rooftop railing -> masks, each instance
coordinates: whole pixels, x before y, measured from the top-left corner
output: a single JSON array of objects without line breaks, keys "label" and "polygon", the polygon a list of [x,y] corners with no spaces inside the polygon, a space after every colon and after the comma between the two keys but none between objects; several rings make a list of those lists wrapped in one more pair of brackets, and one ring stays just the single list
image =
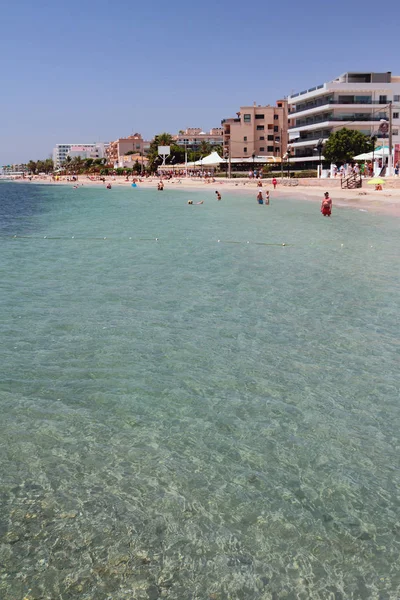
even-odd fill
[{"label": "rooftop railing", "polygon": [[316,86],[303,91],[295,94],[289,95],[288,98],[294,98],[316,90],[324,88],[325,83],[320,85]]}]

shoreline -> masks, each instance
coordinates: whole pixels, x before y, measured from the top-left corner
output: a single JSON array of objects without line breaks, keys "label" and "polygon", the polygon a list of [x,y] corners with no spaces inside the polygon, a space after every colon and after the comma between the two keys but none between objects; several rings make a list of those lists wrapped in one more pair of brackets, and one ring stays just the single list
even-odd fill
[{"label": "shoreline", "polygon": [[[358,189],[342,189],[337,186],[333,187],[326,179],[326,190],[329,190],[333,201],[333,206],[356,208],[386,215],[400,217],[400,189],[390,188],[377,191],[373,189],[369,190],[366,185]],[[227,191],[256,195],[260,188],[257,186],[257,182],[246,179],[225,179],[219,178],[210,183],[200,180],[174,178],[170,180],[163,179],[164,189],[200,191],[207,189],[218,189],[223,193]],[[296,186],[285,186],[279,183],[275,191],[269,179],[262,179],[262,191],[269,190],[272,202],[276,198],[284,198],[318,202],[321,202],[325,189],[322,183],[318,185],[300,184]],[[104,187],[110,183],[114,188],[131,187],[133,181],[126,181],[124,176],[107,176],[105,182],[93,180],[86,176],[78,176],[78,182],[64,180],[54,181],[49,177],[35,177],[30,181],[26,179],[17,179],[10,182],[38,185],[68,186],[81,185],[88,187]],[[156,189],[159,177],[141,178],[137,177],[137,188],[150,189]]]}]

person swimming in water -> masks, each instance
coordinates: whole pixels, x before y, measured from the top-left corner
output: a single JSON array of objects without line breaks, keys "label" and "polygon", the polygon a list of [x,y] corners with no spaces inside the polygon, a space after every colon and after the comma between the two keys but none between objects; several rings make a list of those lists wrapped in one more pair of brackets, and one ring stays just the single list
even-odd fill
[{"label": "person swimming in water", "polygon": [[324,197],[321,204],[321,209],[320,209],[323,216],[331,216],[332,208],[332,201],[330,197],[328,192],[324,192]]},{"label": "person swimming in water", "polygon": [[220,195],[219,191],[215,191],[215,194],[217,195],[217,199],[219,202],[222,198],[221,193]]}]

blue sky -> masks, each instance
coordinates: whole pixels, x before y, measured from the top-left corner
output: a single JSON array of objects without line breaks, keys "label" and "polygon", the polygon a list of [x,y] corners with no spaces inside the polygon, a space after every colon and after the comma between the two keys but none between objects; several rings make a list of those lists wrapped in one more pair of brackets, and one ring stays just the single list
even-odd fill
[{"label": "blue sky", "polygon": [[64,3],[24,0],[14,3],[2,3],[0,49],[2,57],[0,107],[0,165],[48,157],[55,143],[107,141],[139,131],[146,139],[163,130],[174,133],[189,126],[197,126],[206,129],[219,125],[222,118],[234,115],[241,105],[274,103],[276,99],[333,78],[348,70],[389,71],[400,73],[398,62],[399,8],[393,1],[386,2],[384,12],[373,1],[339,3],[305,0],[301,2],[269,2],[258,0],[248,3],[227,0],[194,2],[180,0],[160,2],[70,0]]}]

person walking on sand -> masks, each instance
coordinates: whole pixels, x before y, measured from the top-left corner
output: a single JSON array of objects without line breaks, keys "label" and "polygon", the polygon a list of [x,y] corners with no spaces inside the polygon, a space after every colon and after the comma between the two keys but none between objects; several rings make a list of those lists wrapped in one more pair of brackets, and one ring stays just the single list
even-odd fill
[{"label": "person walking on sand", "polygon": [[277,179],[275,177],[272,179],[272,183],[274,187],[275,190],[277,185]]},{"label": "person walking on sand", "polygon": [[324,192],[324,197],[321,204],[321,212],[323,216],[331,216],[332,208],[332,201],[330,197],[328,192]]}]

